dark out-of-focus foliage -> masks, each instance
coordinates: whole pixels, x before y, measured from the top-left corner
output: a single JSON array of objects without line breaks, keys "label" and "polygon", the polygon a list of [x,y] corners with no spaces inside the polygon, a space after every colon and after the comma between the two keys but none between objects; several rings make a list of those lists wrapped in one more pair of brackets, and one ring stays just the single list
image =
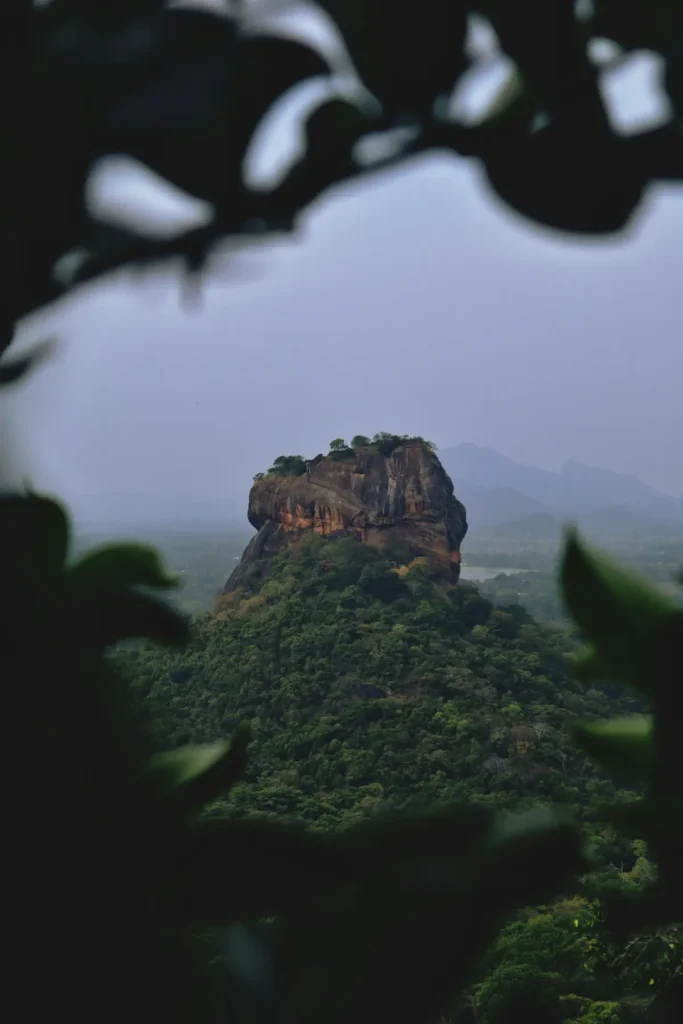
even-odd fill
[{"label": "dark out-of-focus foliage", "polygon": [[[520,906],[548,899],[589,866],[577,831],[563,814],[548,811],[507,819],[484,807],[453,806],[440,813],[356,829],[338,838],[272,822],[202,816],[200,811],[236,783],[244,769],[246,733],[238,728],[234,739],[155,753],[137,729],[122,684],[111,674],[103,654],[118,641],[143,637],[174,644],[186,641],[187,623],[152,592],[173,585],[152,549],[129,543],[96,549],[72,561],[68,520],[57,502],[29,494],[0,500],[4,585],[11,599],[3,620],[0,669],[6,686],[4,718],[10,751],[3,793],[8,828],[4,844],[7,902],[4,921],[11,937],[6,999],[24,1008],[26,1020],[39,1019],[52,1007],[68,1008],[71,1020],[148,1019],[256,1021],[355,1020],[386,1008],[393,1020],[410,1022],[434,1018],[470,977],[475,963],[508,915]],[[211,928],[219,928],[226,970],[212,974],[194,938]],[[457,918],[471,920],[457,944],[439,942],[438,936]],[[276,921],[265,942],[259,933],[265,918]],[[46,927],[60,932],[46,949],[42,933]],[[40,983],[26,987],[25,971],[38,971]]]},{"label": "dark out-of-focus foliage", "polygon": [[[430,814],[371,822],[335,836],[271,822],[207,817],[202,809],[231,788],[244,770],[247,733],[240,727],[232,739],[162,752],[149,750],[104,655],[112,645],[141,637],[177,645],[187,639],[187,623],[154,594],[172,584],[153,550],[129,543],[95,550],[73,561],[68,518],[58,502],[29,493],[0,496],[0,536],[4,600],[0,636],[5,762],[2,790],[6,1016],[29,1021],[65,1016],[72,1022],[139,1020],[297,1024],[436,1021],[475,980],[479,960],[493,946],[517,1021],[549,1021],[544,1000],[553,982],[539,961],[535,1003],[516,995],[508,922],[515,911],[555,899],[592,867],[575,824],[553,810],[510,816],[464,803]],[[558,230],[601,235],[624,229],[650,181],[681,177],[681,7],[676,3],[603,0],[586,19],[569,0],[402,5],[363,0],[326,2],[360,74],[380,105],[335,97],[307,118],[304,157],[270,190],[250,188],[242,171],[247,148],[265,113],[290,86],[331,71],[328,61],[304,43],[246,31],[245,4],[236,4],[230,16],[168,8],[158,0],[4,0],[0,12],[3,102],[0,143],[3,172],[0,284],[3,301],[0,346],[8,346],[19,318],[113,268],[179,253],[197,271],[214,243],[227,236],[294,229],[300,212],[332,184],[366,171],[355,144],[365,136],[411,123],[416,130],[389,163],[437,147],[481,161],[493,190],[516,211]],[[634,929],[665,928],[683,916],[681,801],[681,611],[570,537],[563,564],[563,585],[571,613],[591,644],[578,666],[584,677],[620,678],[647,696],[652,717],[577,728],[577,740],[599,763],[640,783],[645,797],[610,811],[616,825],[647,841],[657,864],[657,877],[631,900],[616,897],[608,907],[607,924],[626,939]],[[109,154],[129,154],[214,209],[210,225],[162,242],[95,220],[86,204],[86,183],[96,160]],[[663,55],[674,117],[666,127],[624,139],[611,131],[586,46],[589,37],[608,37],[628,49],[647,47]],[[473,10],[488,17],[518,73],[495,110],[476,127],[449,120],[438,103],[465,73],[465,20]],[[582,1024],[614,1020],[612,999],[568,1008]],[[196,936],[216,928],[226,969],[211,971]],[[18,381],[45,350],[2,363],[0,386]],[[656,1008],[659,1022],[681,1019],[675,983]],[[77,253],[77,267],[66,283],[54,264]],[[494,1013],[497,993],[489,989],[483,1002]]]},{"label": "dark out-of-focus foliage", "polygon": [[[2,347],[10,343],[16,320],[85,281],[125,264],[182,254],[189,269],[198,271],[214,243],[227,237],[296,229],[298,214],[330,186],[435,148],[481,162],[494,195],[523,216],[557,231],[604,236],[626,228],[650,183],[683,177],[683,16],[677,0],[589,0],[585,4],[567,0],[431,0],[418,4],[390,4],[380,0],[320,0],[319,8],[335,22],[363,88],[327,97],[309,114],[304,127],[304,154],[271,189],[251,187],[244,177],[244,158],[261,120],[288,89],[315,76],[332,78],[334,63],[307,43],[275,34],[262,16],[288,8],[284,0],[237,1],[220,9],[170,7],[161,0],[54,0],[36,5],[29,0],[4,0],[0,14],[3,89],[2,152],[5,185],[2,204]],[[163,240],[97,220],[86,205],[86,182],[98,158],[115,153],[132,156],[187,193],[212,204],[209,224]],[[626,137],[614,131],[599,88],[601,68],[589,55],[590,41],[607,38],[627,52],[644,48],[663,57],[663,86],[673,111],[668,124]],[[485,17],[514,68],[508,81],[479,123],[465,123],[450,113],[449,99],[474,65],[466,45],[469,17]],[[395,141],[394,152],[369,162],[357,142],[398,127],[414,129]],[[55,274],[55,264],[66,254],[78,254],[68,277]]]}]

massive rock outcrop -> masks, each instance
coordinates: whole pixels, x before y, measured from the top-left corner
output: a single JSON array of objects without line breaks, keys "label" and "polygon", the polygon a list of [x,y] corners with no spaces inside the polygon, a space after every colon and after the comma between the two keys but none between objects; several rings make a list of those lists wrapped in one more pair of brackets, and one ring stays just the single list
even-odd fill
[{"label": "massive rock outcrop", "polygon": [[250,492],[248,518],[257,531],[223,590],[227,593],[245,586],[262,574],[266,562],[283,547],[312,532],[328,537],[353,536],[368,544],[385,545],[390,542],[404,552],[407,561],[422,557],[434,573],[451,582],[457,582],[460,569],[460,545],[467,530],[466,509],[454,496],[452,483],[434,452],[420,441],[396,447],[388,456],[370,448],[357,451],[352,457],[341,460],[321,455],[306,463],[306,472],[300,476],[279,476],[268,474],[256,480]]}]

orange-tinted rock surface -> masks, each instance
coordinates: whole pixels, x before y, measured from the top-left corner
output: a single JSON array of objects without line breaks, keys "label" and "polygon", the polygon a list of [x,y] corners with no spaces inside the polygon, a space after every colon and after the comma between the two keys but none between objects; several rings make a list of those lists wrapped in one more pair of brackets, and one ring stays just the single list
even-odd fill
[{"label": "orange-tinted rock surface", "polygon": [[247,584],[254,573],[260,575],[264,563],[286,545],[297,541],[311,532],[327,537],[356,536],[363,542],[377,545],[398,544],[408,560],[424,557],[434,573],[454,583],[459,577],[460,546],[467,529],[465,508],[454,496],[452,483],[435,453],[418,442],[396,448],[389,456],[362,449],[351,459],[338,460],[320,455],[307,463],[306,473],[298,477],[267,475],[255,481],[249,496],[248,519],[258,532],[246,549],[225,587],[226,593]]}]

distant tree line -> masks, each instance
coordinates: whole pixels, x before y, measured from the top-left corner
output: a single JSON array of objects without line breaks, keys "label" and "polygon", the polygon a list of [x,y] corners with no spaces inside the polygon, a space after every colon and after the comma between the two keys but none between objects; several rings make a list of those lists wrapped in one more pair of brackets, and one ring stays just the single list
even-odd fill
[{"label": "distant tree line", "polygon": [[355,435],[352,439],[348,449],[343,439],[339,438],[330,443],[330,456],[341,451],[352,451],[356,453],[360,450],[376,451],[383,455],[389,455],[398,447],[416,443],[421,443],[434,453],[438,447],[432,442],[418,435],[400,435],[387,432],[377,432],[372,438],[362,435]]},{"label": "distant tree line", "polygon": [[[399,435],[386,432],[379,432],[371,437],[363,435],[354,435],[349,445],[341,436],[330,441],[328,456],[336,461],[342,461],[353,458],[361,450],[378,453],[388,457],[397,447],[417,443],[421,443],[431,451],[436,452],[438,446],[418,435]],[[255,482],[267,476],[300,476],[306,472],[307,462],[302,455],[282,455],[277,457],[266,473],[257,473],[254,477]]]}]

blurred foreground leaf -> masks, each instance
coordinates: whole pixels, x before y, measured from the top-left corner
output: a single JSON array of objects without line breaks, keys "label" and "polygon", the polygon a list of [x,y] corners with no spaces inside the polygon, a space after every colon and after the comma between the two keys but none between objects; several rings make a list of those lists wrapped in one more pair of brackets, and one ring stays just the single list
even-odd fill
[{"label": "blurred foreground leaf", "polygon": [[184,747],[155,755],[150,762],[149,769],[157,785],[168,794],[174,807],[181,812],[198,811],[206,804],[226,792],[242,775],[246,762],[246,748],[249,736],[245,728],[237,732],[230,741],[222,741],[190,747]]},{"label": "blurred foreground leaf", "polygon": [[136,586],[155,588],[172,588],[178,586],[179,578],[168,574],[158,553],[152,548],[142,544],[130,543],[121,543],[109,545],[87,553],[77,562],[69,568],[68,577],[71,584],[80,588],[115,589]]},{"label": "blurred foreground leaf", "polygon": [[580,746],[602,765],[621,774],[642,780],[648,777],[654,762],[653,724],[651,716],[636,715],[602,722],[579,723],[575,727],[575,735]]},{"label": "blurred foreground leaf", "polygon": [[656,631],[663,617],[676,611],[678,606],[658,588],[604,556],[590,550],[573,531],[567,537],[561,570],[561,582],[568,609],[577,624],[599,653],[600,659],[618,677],[647,693],[652,693],[656,668]]},{"label": "blurred foreground leaf", "polygon": [[54,343],[50,341],[45,341],[30,350],[22,356],[11,359],[0,360],[0,387],[16,383],[20,381],[51,355],[54,350]]}]

